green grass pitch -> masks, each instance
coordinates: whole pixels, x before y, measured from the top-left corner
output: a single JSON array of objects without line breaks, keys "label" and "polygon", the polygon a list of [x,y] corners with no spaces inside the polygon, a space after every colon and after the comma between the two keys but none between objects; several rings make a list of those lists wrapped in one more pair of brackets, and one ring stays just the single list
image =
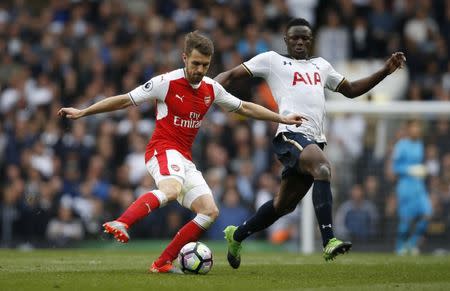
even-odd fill
[{"label": "green grass pitch", "polygon": [[8,250],[0,250],[0,291],[12,290],[75,290],[79,291],[90,290],[119,290],[123,291],[134,290],[194,290],[198,291],[209,290],[219,291],[226,290],[364,290],[450,290],[450,256],[397,257],[392,254],[380,254],[352,253],[338,257],[335,261],[326,263],[319,254],[308,256],[284,252],[244,252],[241,268],[237,270],[231,269],[227,264],[223,249],[214,249],[214,267],[208,275],[184,275],[148,274],[147,269],[158,253],[150,251],[123,249],[102,249],[98,250],[74,249],[70,250],[42,250],[27,252]]}]

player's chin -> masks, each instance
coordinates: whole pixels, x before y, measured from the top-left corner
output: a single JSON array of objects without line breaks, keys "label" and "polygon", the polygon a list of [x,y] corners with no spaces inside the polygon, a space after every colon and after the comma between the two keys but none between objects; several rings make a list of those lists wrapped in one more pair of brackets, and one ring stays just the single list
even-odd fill
[{"label": "player's chin", "polygon": [[293,50],[294,58],[298,59],[302,59],[306,58],[307,54],[307,51],[304,49],[295,49]]},{"label": "player's chin", "polygon": [[204,76],[200,74],[193,75],[193,78],[192,78],[194,82],[198,83],[198,82],[202,81],[202,80]]}]

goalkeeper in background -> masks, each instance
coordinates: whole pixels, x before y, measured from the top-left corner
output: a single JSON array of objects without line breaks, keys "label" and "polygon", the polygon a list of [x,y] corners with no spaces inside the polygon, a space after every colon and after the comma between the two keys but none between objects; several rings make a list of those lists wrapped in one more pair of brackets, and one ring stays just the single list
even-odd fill
[{"label": "goalkeeper in background", "polygon": [[417,120],[411,120],[407,126],[407,135],[396,143],[393,152],[393,171],[398,177],[396,190],[397,196],[397,207],[399,222],[397,233],[396,252],[399,255],[404,255],[408,253],[415,255],[419,254],[418,242],[423,236],[427,228],[428,222],[432,212],[431,203],[426,189],[424,180],[427,174],[426,168],[423,164],[424,156],[424,145],[421,138],[422,134],[421,123]]}]

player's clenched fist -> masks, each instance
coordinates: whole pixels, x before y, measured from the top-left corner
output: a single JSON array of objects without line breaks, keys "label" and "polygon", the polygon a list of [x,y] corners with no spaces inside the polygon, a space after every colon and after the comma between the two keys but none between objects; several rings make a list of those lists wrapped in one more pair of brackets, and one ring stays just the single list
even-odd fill
[{"label": "player's clenched fist", "polygon": [[385,69],[387,73],[387,74],[391,74],[393,72],[398,68],[402,68],[404,63],[406,62],[406,58],[403,52],[396,52],[391,55],[391,57],[386,61],[385,65]]},{"label": "player's clenched fist", "polygon": [[71,107],[67,108],[62,108],[58,111],[58,115],[62,117],[65,117],[71,119],[77,119],[81,117],[82,117],[82,110],[81,110]]}]

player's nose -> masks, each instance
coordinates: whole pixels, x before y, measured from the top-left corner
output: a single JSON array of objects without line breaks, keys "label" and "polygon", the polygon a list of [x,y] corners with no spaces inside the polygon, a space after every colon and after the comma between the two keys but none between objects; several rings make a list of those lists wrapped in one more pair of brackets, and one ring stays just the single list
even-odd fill
[{"label": "player's nose", "polygon": [[197,73],[204,75],[206,72],[206,68],[202,66],[201,66],[197,69]]}]

